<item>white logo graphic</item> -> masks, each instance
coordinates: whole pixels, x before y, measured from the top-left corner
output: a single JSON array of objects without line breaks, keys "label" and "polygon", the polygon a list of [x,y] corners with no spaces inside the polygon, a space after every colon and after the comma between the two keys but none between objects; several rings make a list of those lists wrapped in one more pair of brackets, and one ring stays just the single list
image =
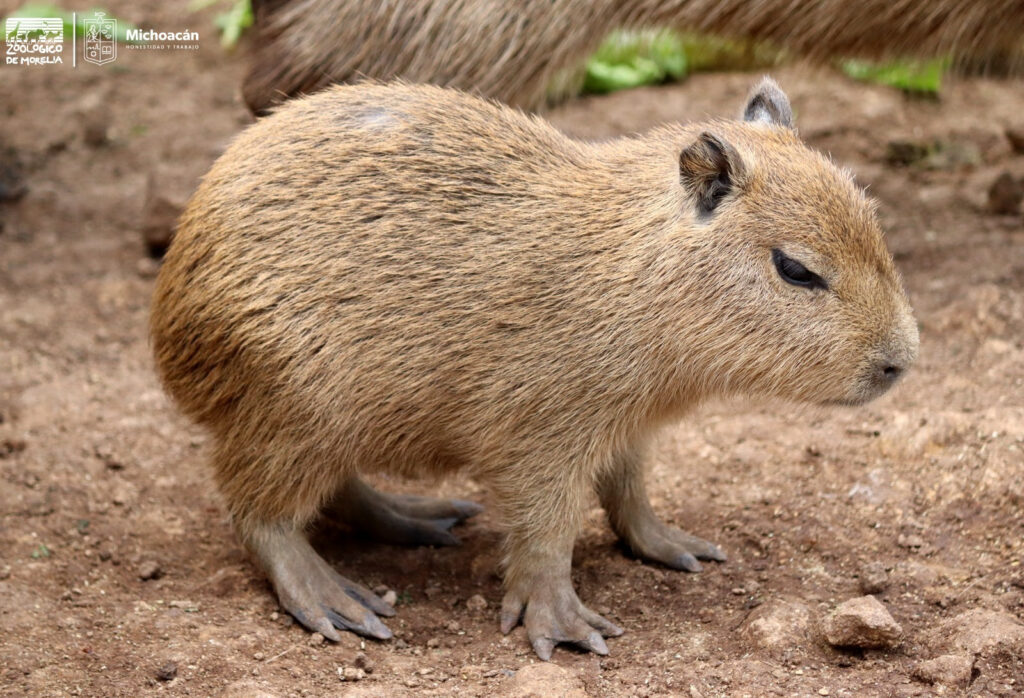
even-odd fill
[{"label": "white logo graphic", "polygon": [[83,59],[96,65],[102,65],[114,61],[117,56],[116,28],[117,24],[117,19],[105,19],[105,12],[94,12],[94,18],[82,21],[85,28],[84,51]]},{"label": "white logo graphic", "polygon": [[6,19],[5,25],[6,57],[6,65],[42,65],[62,63],[63,39],[63,21],[58,18],[40,18],[17,17]]}]

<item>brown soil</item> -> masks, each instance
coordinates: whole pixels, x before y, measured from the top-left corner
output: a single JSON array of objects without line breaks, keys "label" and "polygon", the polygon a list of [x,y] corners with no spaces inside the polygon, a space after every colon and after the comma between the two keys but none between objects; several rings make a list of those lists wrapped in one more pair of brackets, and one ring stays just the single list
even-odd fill
[{"label": "brown soil", "polygon": [[[650,476],[655,508],[668,520],[721,544],[731,559],[692,575],[637,563],[619,549],[596,504],[576,549],[575,582],[583,600],[627,629],[605,659],[560,648],[537,694],[583,690],[588,695],[1020,695],[1024,681],[1023,643],[1017,622],[1024,614],[1024,229],[1020,215],[987,214],[987,190],[1002,172],[1024,177],[1024,155],[1014,152],[1005,130],[1024,127],[1023,83],[967,78],[947,86],[940,101],[914,100],[889,89],[856,84],[831,71],[785,68],[775,74],[792,97],[803,137],[852,169],[880,202],[880,213],[921,322],[922,350],[917,367],[891,395],[862,409],[816,409],[734,403],[710,405],[665,434]],[[220,52],[207,15],[187,15],[178,5],[107,2],[113,14],[144,26],[201,30],[199,52],[124,51],[113,66],[2,68],[5,99],[0,110],[4,178],[19,160],[27,191],[20,200],[0,205],[0,692],[6,695],[129,695],[154,691],[177,695],[487,695],[530,691],[531,654],[521,628],[506,638],[498,633],[497,523],[487,512],[460,530],[463,546],[438,550],[392,548],[352,539],[346,532],[323,526],[316,544],[346,574],[400,594],[394,641],[317,644],[279,610],[267,584],[235,540],[204,463],[206,437],[177,414],[154,378],[145,330],[154,267],[139,236],[148,187],[173,198],[185,195],[248,118],[236,94],[244,62]],[[734,113],[755,75],[700,75],[680,84],[576,101],[550,114],[562,129],[585,138],[604,138],[671,121]],[[838,650],[827,645],[819,624],[833,607],[870,587],[903,629],[903,643],[889,650]],[[383,484],[393,490],[449,492],[488,501],[488,493],[469,481]],[[967,674],[944,686],[919,664],[948,653],[966,658]],[[340,682],[339,669],[369,664],[374,671],[356,682]],[[466,601],[476,594],[487,600],[486,610]]]}]

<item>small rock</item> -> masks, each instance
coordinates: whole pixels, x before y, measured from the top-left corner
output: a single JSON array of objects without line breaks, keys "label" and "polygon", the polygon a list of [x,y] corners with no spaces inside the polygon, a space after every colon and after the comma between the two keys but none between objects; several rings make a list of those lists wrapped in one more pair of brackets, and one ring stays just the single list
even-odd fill
[{"label": "small rock", "polygon": [[179,218],[185,206],[186,197],[170,192],[166,185],[159,185],[154,177],[150,177],[147,182],[146,193],[143,204],[141,232],[148,254],[154,258],[162,257],[170,243]]},{"label": "small rock", "polygon": [[125,468],[125,459],[111,447],[107,445],[100,445],[95,448],[94,452],[97,458],[110,470],[119,471]]},{"label": "small rock", "polygon": [[888,586],[889,580],[885,565],[879,562],[873,562],[865,564],[859,574],[860,588],[863,593],[868,595],[882,593]]},{"label": "small rock", "polygon": [[148,560],[142,562],[139,566],[137,572],[140,580],[146,581],[149,580],[157,579],[162,576],[163,572],[158,562],[152,560]]},{"label": "small rock", "polygon": [[112,113],[106,98],[102,93],[90,92],[77,105],[78,120],[82,130],[83,140],[88,146],[96,148],[105,145],[109,142],[109,133],[112,121]]},{"label": "small rock", "polygon": [[991,213],[999,215],[1014,215],[1019,212],[1021,203],[1024,198],[1024,183],[1018,181],[1008,172],[1003,171],[988,189],[988,209]]},{"label": "small rock", "polygon": [[824,622],[824,630],[827,641],[834,646],[884,649],[896,646],[902,637],[902,628],[892,617],[886,608],[876,599],[870,595],[849,600],[839,605]]},{"label": "small rock", "polygon": [[1020,125],[1020,126],[1007,128],[1005,132],[1008,139],[1014,152],[1019,154],[1024,153],[1024,124]]},{"label": "small rock", "polygon": [[387,605],[394,606],[397,602],[397,595],[395,591],[389,589],[383,594],[382,599]]},{"label": "small rock", "polygon": [[373,592],[378,596],[382,596],[387,593],[389,589],[386,585],[380,584],[372,588]]},{"label": "small rock", "polygon": [[312,647],[319,647],[325,643],[325,638],[322,634],[318,632],[313,632],[308,638],[307,643]]},{"label": "small rock", "polygon": [[580,679],[570,671],[555,664],[545,662],[523,666],[517,671],[511,681],[507,695],[513,698],[547,698],[551,696],[558,696],[562,698],[586,698],[586,693]]},{"label": "small rock", "polygon": [[24,180],[23,169],[18,152],[11,147],[0,144],[0,202],[12,202],[21,199],[28,190]]},{"label": "small rock", "polygon": [[178,669],[177,664],[173,661],[167,661],[157,669],[155,675],[157,679],[164,682],[173,680],[177,675]]},{"label": "small rock", "polygon": [[964,655],[952,654],[940,656],[930,660],[920,662],[913,668],[912,673],[913,678],[931,684],[937,684],[960,689],[966,688],[970,682],[973,670],[973,658]]},{"label": "small rock", "polygon": [[439,647],[441,643],[440,639],[436,637],[433,637],[428,640],[426,644],[428,648],[435,648]]},{"label": "small rock", "polygon": [[751,645],[758,648],[783,651],[806,642],[811,619],[811,614],[809,608],[798,601],[785,599],[772,599],[763,604],[750,614],[741,631],[741,636]]},{"label": "small rock", "polygon": [[353,664],[356,668],[361,669],[367,674],[372,674],[374,670],[375,666],[368,656],[363,652],[358,652],[355,656]]},{"label": "small rock", "polygon": [[886,162],[891,165],[902,166],[910,165],[923,160],[929,155],[930,149],[928,145],[909,141],[904,141],[894,140],[887,143],[886,147],[885,158]]},{"label": "small rock", "polygon": [[339,679],[343,681],[358,681],[366,677],[366,672],[364,670],[357,667],[345,667],[338,670]]},{"label": "small rock", "polygon": [[160,264],[157,260],[150,257],[141,257],[136,264],[136,271],[139,277],[145,279],[151,279],[156,277],[160,268]]},{"label": "small rock", "polygon": [[474,594],[467,599],[466,604],[467,609],[473,612],[481,612],[487,608],[488,604],[485,598],[479,594]]},{"label": "small rock", "polygon": [[951,652],[962,652],[974,655],[998,648],[1016,652],[1024,652],[1024,624],[1014,616],[1008,613],[983,609],[972,609],[958,615],[939,626],[931,635],[932,640],[929,644],[936,650]]},{"label": "small rock", "polygon": [[901,547],[913,549],[915,548],[919,548],[925,545],[924,539],[920,536],[916,534],[900,534],[897,539],[897,545]]},{"label": "small rock", "polygon": [[8,579],[11,575],[12,570],[10,565],[5,564],[5,565],[0,566],[0,580],[4,580]]}]

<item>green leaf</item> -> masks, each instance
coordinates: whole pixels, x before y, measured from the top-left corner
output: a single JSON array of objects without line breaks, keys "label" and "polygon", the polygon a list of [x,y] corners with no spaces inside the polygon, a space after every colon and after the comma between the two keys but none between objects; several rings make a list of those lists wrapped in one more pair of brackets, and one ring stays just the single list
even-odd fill
[{"label": "green leaf", "polygon": [[941,58],[928,61],[909,60],[878,63],[860,60],[845,60],[840,62],[840,67],[846,75],[858,81],[879,84],[897,88],[911,93],[936,94],[940,91],[942,78],[951,63],[949,58]]},{"label": "green leaf", "polygon": [[604,93],[643,85],[660,83],[668,79],[678,79],[687,73],[687,59],[681,41],[678,36],[669,32],[615,32],[606,40],[587,64],[583,91],[595,93]]},{"label": "green leaf", "polygon": [[230,9],[218,15],[214,20],[216,25],[221,31],[221,44],[223,48],[230,50],[236,46],[245,30],[252,26],[254,19],[250,0],[235,0]]}]

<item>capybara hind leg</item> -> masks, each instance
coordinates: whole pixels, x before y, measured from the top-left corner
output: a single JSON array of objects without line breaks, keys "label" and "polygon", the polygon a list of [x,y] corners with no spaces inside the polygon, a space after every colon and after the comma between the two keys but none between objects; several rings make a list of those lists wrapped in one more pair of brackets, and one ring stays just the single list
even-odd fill
[{"label": "capybara hind leg", "polygon": [[580,482],[571,483],[572,475],[552,478],[527,494],[512,489],[499,495],[507,508],[512,529],[508,537],[505,577],[506,593],[503,600],[500,618],[501,631],[507,634],[522,621],[529,639],[540,659],[548,661],[557,643],[570,643],[604,656],[609,651],[603,638],[623,634],[619,627],[584,606],[574,590],[571,579],[571,560],[574,541],[580,526],[582,503],[579,496],[587,485]]},{"label": "capybara hind leg", "polygon": [[483,509],[479,505],[469,501],[457,499],[439,499],[409,495],[388,494],[374,489],[360,479],[353,477],[348,479],[324,511],[377,540],[400,545],[454,545],[460,541],[449,531],[455,524],[479,513]]},{"label": "capybara hind leg", "polygon": [[634,554],[644,559],[658,562],[672,568],[692,572],[700,571],[702,567],[698,560],[726,561],[726,556],[718,546],[660,521],[652,509],[645,491],[641,459],[637,453],[626,453],[617,457],[611,467],[599,479],[597,489],[602,505],[605,509],[613,529]]},{"label": "capybara hind leg", "polygon": [[334,641],[341,640],[336,629],[349,630],[364,636],[380,639],[389,639],[393,634],[375,615],[393,616],[395,610],[364,587],[341,576],[314,551],[303,533],[289,523],[251,525],[243,534],[246,545],[260,562],[273,585],[281,605],[306,628]]}]

